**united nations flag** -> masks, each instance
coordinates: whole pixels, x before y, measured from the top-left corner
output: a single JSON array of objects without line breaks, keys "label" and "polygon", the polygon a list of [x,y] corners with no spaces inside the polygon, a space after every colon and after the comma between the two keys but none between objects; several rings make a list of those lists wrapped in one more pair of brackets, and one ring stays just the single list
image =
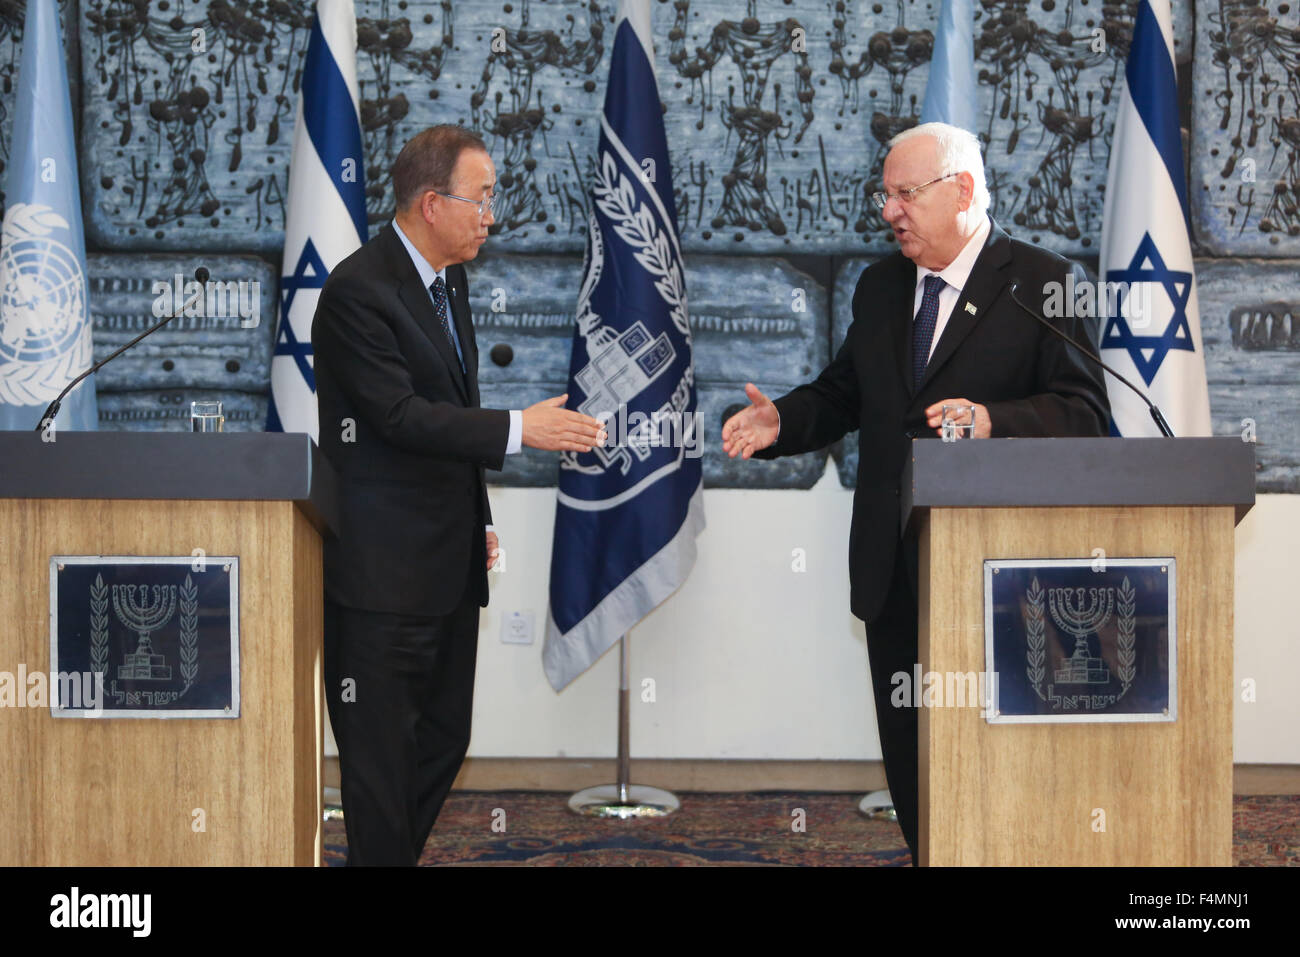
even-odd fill
[{"label": "united nations flag", "polygon": [[[45,407],[77,376],[92,364],[92,331],[89,319],[84,239],[69,88],[55,0],[27,0],[6,196],[7,206],[0,236],[0,429],[33,431]],[[56,430],[97,430],[98,416],[93,383],[89,378],[71,392],[55,421]]]}]

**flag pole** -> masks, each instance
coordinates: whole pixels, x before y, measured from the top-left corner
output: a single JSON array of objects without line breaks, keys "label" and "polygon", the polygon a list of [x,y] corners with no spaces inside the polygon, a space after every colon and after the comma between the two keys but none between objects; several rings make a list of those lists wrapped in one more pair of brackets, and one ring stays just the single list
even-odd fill
[{"label": "flag pole", "polygon": [[620,675],[618,697],[618,747],[615,784],[590,787],[577,792],[570,797],[568,805],[571,810],[585,816],[624,819],[635,819],[667,816],[680,808],[680,801],[672,792],[655,787],[630,784],[630,715],[629,662],[627,650],[628,637],[625,633],[619,640]]}]

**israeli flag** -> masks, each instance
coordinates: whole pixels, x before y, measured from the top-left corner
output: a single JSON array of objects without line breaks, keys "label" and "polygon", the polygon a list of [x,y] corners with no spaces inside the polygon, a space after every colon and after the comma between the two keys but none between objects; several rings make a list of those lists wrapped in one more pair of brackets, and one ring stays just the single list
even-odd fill
[{"label": "israeli flag", "polygon": [[943,0],[938,23],[920,123],[940,122],[959,127],[973,133],[977,131],[976,78],[974,63],[974,13],[973,0]]},{"label": "israeli flag", "polygon": [[[6,196],[8,203],[0,233],[0,429],[34,431],[46,406],[78,375],[90,367],[93,357],[84,238],[72,112],[56,0],[27,0]],[[82,382],[67,396],[55,421],[55,430],[97,430],[98,416],[93,377]]]},{"label": "israeli flag", "polygon": [[607,421],[607,445],[584,454],[562,453],[551,567],[549,619],[543,653],[544,671],[555,690],[562,689],[683,583],[696,558],[695,539],[703,529],[701,443],[686,292],[667,147],[654,68],[649,0],[622,0],[616,26],[592,188],[583,281],[579,295],[568,390],[571,407]]},{"label": "israeli flag", "polygon": [[320,291],[333,267],[368,240],[356,57],[356,25],[353,0],[318,0],[304,63],[289,176],[285,238],[280,289],[280,311],[271,370],[271,395],[267,431],[304,432],[318,440],[317,406],[310,329]]},{"label": "israeli flag", "polygon": [[[1149,398],[1162,410],[1176,437],[1211,435],[1209,400],[1190,240],[1187,192],[1179,124],[1170,0],[1140,0],[1136,8],[1135,23],[1113,138],[1104,206],[1099,271],[1105,283],[1104,327],[1100,344],[1102,358],[1135,384],[1145,384]],[[1128,437],[1160,435],[1143,402],[1107,373],[1113,433]]]}]

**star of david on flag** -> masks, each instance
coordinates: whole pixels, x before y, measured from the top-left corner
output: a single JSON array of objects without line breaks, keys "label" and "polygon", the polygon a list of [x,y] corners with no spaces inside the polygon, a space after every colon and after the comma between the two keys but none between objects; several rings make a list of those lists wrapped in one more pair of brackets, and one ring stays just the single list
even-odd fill
[{"label": "star of david on flag", "polygon": [[[1124,268],[1106,270],[1105,277],[1107,282],[1117,283],[1118,314],[1108,318],[1101,342],[1101,349],[1125,349],[1147,386],[1151,386],[1170,350],[1195,351],[1187,311],[1194,278],[1191,271],[1171,270],[1165,263],[1149,234],[1145,233],[1129,264]],[[1150,305],[1126,310],[1132,314],[1126,318],[1124,304],[1131,298],[1130,291],[1136,283],[1157,284],[1168,298],[1174,314],[1161,331],[1150,335],[1138,335],[1129,324],[1129,317],[1134,319],[1133,326],[1142,327],[1148,326],[1144,314]]]},{"label": "star of david on flag", "polygon": [[[1191,246],[1169,0],[1139,0],[1113,139],[1103,216],[1099,273],[1116,293],[1115,314],[1104,317],[1100,356],[1129,379],[1141,378],[1149,397],[1163,412],[1176,436],[1209,436],[1211,431],[1208,391]],[[1107,373],[1113,433],[1128,437],[1159,435],[1142,401]]]},{"label": "star of david on flag", "polygon": [[353,0],[319,0],[305,57],[290,166],[284,249],[280,286],[280,307],[271,371],[271,395],[267,431],[305,432],[319,438],[310,330],[319,294],[332,268],[368,240],[358,86],[355,61],[356,27]]}]

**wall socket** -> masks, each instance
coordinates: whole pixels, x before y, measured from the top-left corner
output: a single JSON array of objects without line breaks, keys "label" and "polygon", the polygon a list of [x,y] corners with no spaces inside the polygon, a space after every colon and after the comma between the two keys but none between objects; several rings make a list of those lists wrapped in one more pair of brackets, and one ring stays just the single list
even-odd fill
[{"label": "wall socket", "polygon": [[502,643],[519,644],[532,644],[534,639],[534,611],[512,611],[502,615],[501,638]]}]

